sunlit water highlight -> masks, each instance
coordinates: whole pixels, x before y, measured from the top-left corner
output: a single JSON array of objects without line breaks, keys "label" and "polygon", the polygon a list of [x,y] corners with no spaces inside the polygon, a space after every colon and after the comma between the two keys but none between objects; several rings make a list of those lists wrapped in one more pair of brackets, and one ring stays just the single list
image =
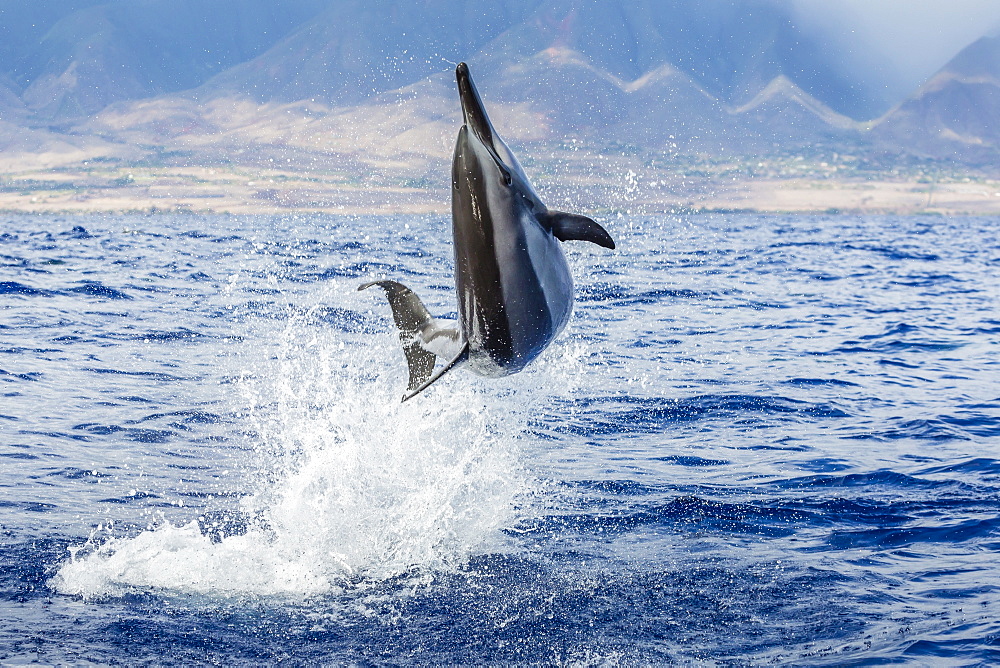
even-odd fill
[{"label": "sunlit water highlight", "polygon": [[0,518],[4,569],[0,586],[0,661],[119,663],[197,661],[711,663],[989,663],[1000,659],[1000,542],[999,221],[995,219],[709,216],[611,219],[619,251],[568,243],[578,302],[568,332],[525,373],[494,381],[458,372],[404,405],[405,364],[381,296],[355,291],[361,281],[392,276],[414,287],[436,314],[454,313],[448,221],[437,217],[6,217],[0,237]]}]

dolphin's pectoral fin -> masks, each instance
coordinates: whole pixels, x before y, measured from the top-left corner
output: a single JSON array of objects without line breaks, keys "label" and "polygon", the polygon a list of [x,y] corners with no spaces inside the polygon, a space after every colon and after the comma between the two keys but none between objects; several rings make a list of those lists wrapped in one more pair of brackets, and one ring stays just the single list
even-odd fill
[{"label": "dolphin's pectoral fin", "polygon": [[459,353],[438,372],[432,377],[420,384],[416,389],[408,388],[408,393],[401,398],[403,403],[424,390],[440,378],[447,372],[467,360],[469,355],[469,344],[465,341]]},{"label": "dolphin's pectoral fin", "polygon": [[550,229],[555,237],[561,241],[578,240],[591,242],[606,248],[615,249],[615,242],[607,231],[599,224],[586,216],[553,210],[549,210],[543,219]]},{"label": "dolphin's pectoral fin", "polygon": [[363,290],[375,285],[383,288],[392,310],[394,319],[408,364],[409,372],[408,391],[416,393],[432,376],[437,356],[422,345],[425,336],[437,336],[440,330],[416,294],[400,283],[389,280],[381,280],[362,284],[357,290]]}]

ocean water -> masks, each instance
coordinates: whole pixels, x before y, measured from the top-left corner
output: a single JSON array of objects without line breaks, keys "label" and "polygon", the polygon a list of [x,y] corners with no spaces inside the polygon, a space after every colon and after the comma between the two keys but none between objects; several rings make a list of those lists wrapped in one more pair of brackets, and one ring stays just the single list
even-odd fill
[{"label": "ocean water", "polygon": [[605,218],[619,250],[567,243],[578,299],[568,330],[524,373],[493,381],[456,371],[410,402],[400,404],[407,370],[382,295],[355,291],[360,282],[390,276],[410,285],[437,315],[455,314],[449,221],[446,217],[17,216],[2,215],[0,232],[0,664],[385,664],[988,665],[1000,662],[1000,218],[709,215]]}]

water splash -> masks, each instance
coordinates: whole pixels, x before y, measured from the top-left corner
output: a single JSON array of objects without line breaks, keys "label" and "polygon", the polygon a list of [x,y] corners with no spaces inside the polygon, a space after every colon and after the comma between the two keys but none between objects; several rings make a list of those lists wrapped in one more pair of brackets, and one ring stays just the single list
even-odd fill
[{"label": "water splash", "polygon": [[59,592],[96,598],[149,589],[229,595],[252,594],[307,595],[335,591],[346,583],[459,566],[475,553],[504,549],[503,528],[511,524],[519,497],[528,488],[528,478],[517,462],[526,422],[516,390],[486,393],[487,386],[462,373],[416,400],[399,404],[406,369],[394,333],[346,333],[321,326],[308,309],[279,322],[259,319],[251,323],[256,344],[234,360],[246,370],[237,384],[243,428],[256,435],[257,491],[241,499],[241,510],[248,519],[242,533],[209,538],[195,521],[179,526],[165,522],[136,536],[89,541],[57,574],[51,584]]}]

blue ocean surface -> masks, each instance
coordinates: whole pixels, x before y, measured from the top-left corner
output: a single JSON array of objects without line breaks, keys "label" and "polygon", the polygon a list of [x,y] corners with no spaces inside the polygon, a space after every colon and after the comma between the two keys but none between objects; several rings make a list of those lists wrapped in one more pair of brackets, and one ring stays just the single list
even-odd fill
[{"label": "blue ocean surface", "polygon": [[1000,218],[713,215],[598,217],[619,243],[614,253],[583,242],[565,244],[576,283],[575,314],[562,336],[525,372],[497,380],[454,371],[405,405],[406,365],[382,294],[356,291],[363,281],[387,277],[407,283],[437,315],[455,317],[450,221],[444,216],[4,216],[0,221],[0,664],[402,664],[989,665],[1000,663]]}]

